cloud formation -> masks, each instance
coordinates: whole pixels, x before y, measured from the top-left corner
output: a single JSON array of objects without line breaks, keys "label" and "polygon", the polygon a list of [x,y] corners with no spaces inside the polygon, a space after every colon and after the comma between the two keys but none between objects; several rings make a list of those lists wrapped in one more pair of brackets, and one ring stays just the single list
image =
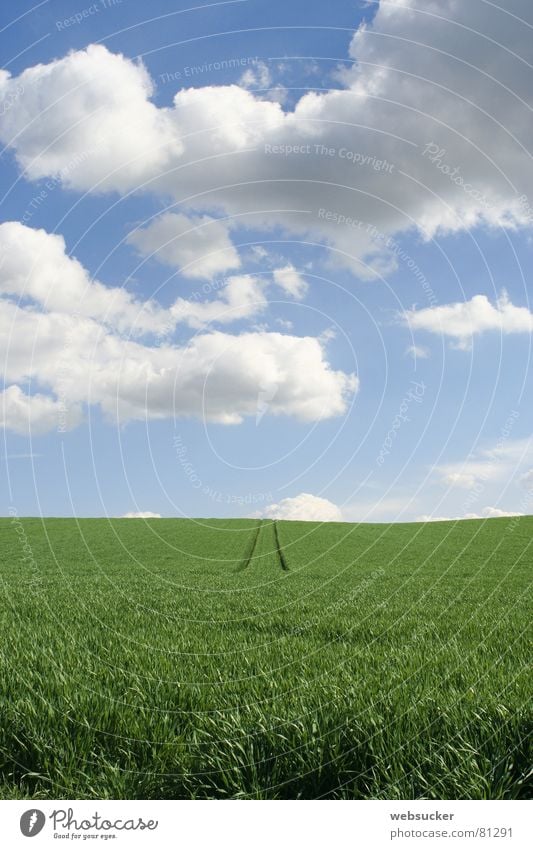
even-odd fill
[{"label": "cloud formation", "polygon": [[235,275],[229,277],[218,293],[218,297],[211,300],[198,301],[194,299],[178,298],[169,310],[170,315],[174,322],[184,322],[194,328],[201,328],[211,323],[227,324],[240,320],[254,317],[265,309],[268,303],[264,291],[264,286],[261,280],[251,275]]},{"label": "cloud formation", "polygon": [[[426,239],[437,232],[456,232],[481,224],[497,227],[530,227],[532,220],[533,177],[528,150],[530,130],[529,30],[519,19],[528,17],[528,0],[514,0],[513,15],[493,4],[432,0],[421,9],[414,0],[380,3],[373,20],[356,31],[350,46],[350,62],[338,76],[342,88],[304,94],[290,110],[236,85],[198,87],[178,90],[170,107],[157,107],[150,101],[155,88],[143,64],[95,44],[44,65],[35,65],[14,78],[4,71],[0,77],[0,97],[23,88],[16,107],[3,116],[0,134],[30,179],[58,175],[69,188],[86,191],[148,191],[186,203],[188,214],[238,216],[240,225],[268,229],[277,228],[330,246],[332,258],[364,277],[392,269],[397,261],[383,237],[417,228]],[[230,246],[215,255],[232,257]],[[82,156],[86,157],[81,166],[68,168]]]},{"label": "cloud formation", "polygon": [[48,176],[61,177],[67,185],[75,189],[99,192],[113,190],[124,192],[138,185],[152,173],[170,163],[183,149],[168,110],[157,108],[149,101],[154,92],[153,82],[142,63],[127,59],[121,54],[114,54],[101,45],[90,45],[85,49],[68,53],[64,58],[28,68],[15,78],[5,71],[0,72],[0,90],[3,98],[18,87],[24,89],[17,101],[17,108],[9,110],[2,116],[1,139],[16,151],[18,161],[28,177],[34,180]]},{"label": "cloud formation", "polygon": [[138,519],[158,519],[162,518],[161,514],[148,511],[142,511],[138,512],[128,512],[119,518]]},{"label": "cloud formation", "polygon": [[68,256],[64,239],[61,235],[48,233],[42,229],[34,229],[15,221],[0,223],[0,294],[17,298],[23,302],[27,300],[50,312],[73,314],[94,319],[119,331],[133,334],[161,332],[168,324],[168,314],[153,300],[142,302],[137,300],[124,289],[119,287],[108,287],[93,279],[77,259]]},{"label": "cloud formation", "polygon": [[521,516],[525,514],[518,512],[514,512],[504,511],[498,508],[492,507],[489,506],[483,509],[481,514],[475,513],[469,513],[462,516],[449,517],[435,516],[425,514],[417,517],[416,521],[421,522],[446,522],[473,519],[502,518]]},{"label": "cloud formation", "polygon": [[270,505],[260,512],[253,514],[259,517],[283,520],[325,522],[343,522],[342,512],[338,506],[326,499],[307,493],[302,493],[297,496],[283,499],[278,503]]},{"label": "cloud formation", "polygon": [[295,269],[293,265],[289,263],[286,266],[273,270],[273,276],[274,281],[288,296],[300,301],[305,295],[308,289],[308,285],[300,273]]},{"label": "cloud formation", "polygon": [[[260,331],[233,335],[215,331],[195,336],[185,345],[162,344],[154,347],[120,337],[93,320],[56,312],[42,313],[30,307],[23,308],[4,300],[0,302],[0,355],[5,363],[5,379],[8,384],[19,385],[30,382],[48,391],[52,402],[62,398],[67,407],[98,404],[109,419],[124,423],[130,420],[159,419],[170,417],[194,417],[226,424],[238,424],[247,416],[256,416],[259,386],[275,389],[268,411],[270,415],[288,415],[304,421],[315,421],[342,415],[358,387],[357,376],[333,370],[326,360],[323,346],[318,339]],[[43,420],[50,424],[52,407],[43,407]],[[14,418],[11,414],[5,420],[8,425]],[[19,397],[9,395],[10,404]]]},{"label": "cloud formation", "polygon": [[144,257],[150,256],[172,267],[188,278],[212,280],[215,276],[240,267],[241,261],[237,250],[231,241],[228,224],[206,215],[191,217],[181,214],[168,212],[155,217],[147,227],[136,229],[129,234],[128,241],[135,246]]},{"label": "cloud formation", "polygon": [[65,432],[79,425],[84,418],[79,404],[66,406],[64,401],[41,394],[27,395],[18,385],[11,385],[4,391],[0,393],[0,426],[25,436],[41,434],[51,430],[58,430]]},{"label": "cloud formation", "polygon": [[533,453],[533,438],[513,439],[509,438],[510,429],[518,417],[516,412],[512,412],[508,419],[507,431],[506,435],[500,437],[496,444],[491,447],[479,449],[464,460],[445,464],[435,467],[435,471],[439,478],[439,482],[451,488],[470,490],[476,486],[488,484],[511,479],[524,464],[531,460]]},{"label": "cloud formation", "polygon": [[487,332],[497,332],[503,335],[525,333],[531,334],[533,330],[533,315],[528,308],[513,305],[504,291],[493,305],[485,295],[476,295],[468,301],[407,311],[406,320],[413,331],[420,330],[449,337],[455,341],[457,347],[463,350],[469,350],[474,336]]},{"label": "cloud formation", "polygon": [[[2,395],[2,425],[18,432],[43,432],[59,427],[65,431],[82,422],[84,406],[96,404],[113,420],[148,419],[188,415],[231,425],[256,414],[259,387],[274,397],[268,408],[269,415],[288,415],[304,421],[315,421],[342,414],[359,385],[356,376],[333,370],[326,360],[324,340],[262,331],[251,331],[233,335],[215,331],[211,326],[254,317],[266,308],[265,282],[251,275],[232,275],[210,300],[178,298],[167,310],[151,298],[141,303],[121,287],[109,287],[91,278],[79,261],[67,255],[63,237],[14,222],[0,224],[0,344],[6,388]],[[184,344],[141,342],[146,335],[168,340],[178,323],[209,332],[197,334]],[[31,392],[21,389],[31,383]]]},{"label": "cloud formation", "polygon": [[[151,256],[193,279],[212,280],[219,273],[240,271],[242,261],[233,240],[240,227],[275,231],[327,247],[330,260],[365,278],[389,273],[399,260],[387,237],[416,230],[426,240],[436,233],[457,232],[479,225],[509,228],[532,227],[533,180],[528,149],[530,126],[529,32],[519,17],[527,17],[528,0],[514,0],[512,15],[493,4],[431,0],[421,9],[413,0],[380,3],[371,22],[361,26],[350,41],[349,61],[338,75],[340,89],[306,93],[289,108],[244,88],[261,81],[261,66],[239,84],[178,89],[170,107],[153,104],[154,85],[144,64],[96,44],[15,75],[0,71],[0,99],[17,93],[16,106],[0,116],[0,136],[30,181],[50,177],[77,192],[148,192],[175,203],[172,209],[131,234],[130,240],[144,257]],[[95,402],[108,415],[122,419],[190,415],[233,424],[256,412],[258,387],[272,394],[271,415],[292,415],[306,421],[342,414],[358,386],[357,377],[330,368],[322,340],[256,330],[232,335],[211,329],[211,324],[251,318],[265,309],[265,287],[256,276],[233,274],[222,291],[203,301],[180,298],[167,310],[151,299],[142,303],[123,289],[94,281],[77,260],[68,256],[62,237],[9,222],[0,229],[2,257],[0,323],[11,342],[7,355],[6,421],[20,421],[16,409],[42,409],[36,420],[48,421],[63,397],[73,411]],[[448,335],[458,347],[467,348],[473,335],[483,332],[531,333],[532,313],[502,296],[493,304],[482,293],[468,301],[408,312],[412,329]],[[295,300],[305,296],[307,283],[291,264],[273,270],[273,282]],[[178,322],[201,332],[183,345],[168,341]],[[151,333],[165,341],[156,347],[141,339]],[[29,380],[35,384],[26,394],[21,385]],[[18,314],[13,312],[15,298],[22,298]]]}]

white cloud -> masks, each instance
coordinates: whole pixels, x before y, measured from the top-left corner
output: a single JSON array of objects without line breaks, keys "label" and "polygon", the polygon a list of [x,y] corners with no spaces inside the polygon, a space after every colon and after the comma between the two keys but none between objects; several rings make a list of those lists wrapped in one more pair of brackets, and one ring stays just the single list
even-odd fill
[{"label": "white cloud", "polygon": [[[355,65],[343,74],[344,89],[305,93],[290,111],[236,85],[178,90],[172,108],[156,108],[150,101],[153,85],[141,64],[95,45],[45,65],[36,65],[14,78],[4,71],[0,78],[1,97],[24,86],[16,106],[3,116],[0,135],[32,179],[62,172],[65,184],[79,190],[145,190],[186,200],[189,211],[237,216],[242,224],[265,229],[282,228],[285,232],[328,244],[335,259],[364,277],[393,268],[396,261],[386,237],[417,228],[426,238],[438,231],[460,231],[479,224],[508,227],[532,226],[527,198],[533,198],[533,178],[527,145],[529,126],[529,65],[520,57],[530,55],[529,30],[519,18],[529,19],[529,0],[514,0],[512,15],[494,4],[431,0],[420,10],[414,0],[379,4],[373,21],[357,30],[349,49]],[[80,167],[64,170],[84,153],[89,155]],[[315,151],[314,144],[335,150],[332,156]],[[287,146],[305,148],[306,152],[286,154]],[[377,227],[373,233],[365,226],[368,221]]]},{"label": "white cloud", "polygon": [[520,516],[524,515],[523,513],[511,511],[504,511],[498,508],[492,507],[486,507],[483,511],[484,517],[489,518],[498,518]]},{"label": "white cloud", "polygon": [[[508,436],[501,436],[493,446],[479,449],[464,460],[440,465],[435,467],[435,471],[438,475],[441,483],[447,486],[469,490],[476,486],[487,485],[500,481],[510,480],[524,464],[529,462],[533,455],[533,438],[513,439]],[[516,421],[516,417],[509,417],[508,434]]]},{"label": "white cloud", "polygon": [[76,314],[96,319],[122,332],[136,333],[161,331],[168,323],[168,314],[154,301],[138,302],[124,288],[108,287],[92,278],[79,261],[67,255],[65,241],[61,235],[48,233],[42,229],[33,229],[13,220],[0,224],[0,293],[22,299],[29,299],[50,311]]},{"label": "white cloud", "polygon": [[12,385],[0,394],[0,427],[5,428],[17,433],[27,436],[31,434],[36,435],[52,430],[58,430],[62,432],[72,429],[81,423],[82,415],[79,405],[66,405],[64,401],[41,394],[26,395],[18,385]]},{"label": "white cloud", "polygon": [[438,522],[457,521],[460,517],[450,517],[434,516],[426,514],[422,514],[415,519],[416,522],[421,522],[425,523],[430,522]]},{"label": "white cloud", "polygon": [[412,357],[414,360],[419,359],[425,359],[429,358],[430,354],[429,349],[423,346],[415,345],[410,345],[406,350],[406,355]]},{"label": "white cloud", "polygon": [[488,443],[471,453],[465,460],[433,466],[425,470],[429,473],[423,481],[416,472],[401,488],[401,494],[397,494],[398,486],[383,495],[383,487],[378,481],[366,483],[363,491],[369,489],[369,497],[343,505],[343,515],[346,521],[369,522],[454,521],[460,519],[490,518],[507,512],[512,515],[529,512],[528,497],[519,486],[524,470],[530,469],[533,459],[533,438],[510,438],[514,428],[518,428],[519,416],[517,411],[510,411],[500,430],[499,436],[492,444]]},{"label": "white cloud", "polygon": [[228,278],[226,284],[220,291],[219,297],[210,301],[197,301],[178,298],[170,310],[170,314],[175,321],[184,322],[195,328],[201,328],[210,323],[224,324],[255,316],[266,308],[267,302],[261,281],[250,275],[237,275]]},{"label": "white cloud", "polygon": [[230,238],[228,223],[206,216],[188,216],[171,212],[161,214],[146,227],[134,230],[128,237],[128,241],[136,247],[143,256],[153,256],[160,261],[177,269],[186,277],[212,280],[215,275],[239,268],[241,263],[238,253]]},{"label": "white cloud", "polygon": [[[170,344],[148,345],[131,338],[142,333],[169,334],[179,322],[198,328],[252,317],[266,308],[265,283],[250,275],[232,275],[211,301],[178,298],[168,310],[151,300],[140,303],[124,290],[94,281],[78,261],[68,256],[63,238],[10,221],[0,226],[0,353],[5,360],[4,377],[7,388],[3,396],[3,427],[26,432],[30,421],[34,432],[79,424],[82,406],[98,404],[108,417],[124,420],[173,416],[194,416],[231,425],[256,414],[258,390],[275,395],[267,410],[272,415],[289,415],[308,422],[342,414],[358,386],[357,377],[330,369],[321,339],[294,336],[260,330],[234,335],[212,332],[200,334],[180,346]],[[32,381],[32,396],[26,396],[21,387]]]},{"label": "white cloud", "polygon": [[273,278],[276,285],[283,289],[283,291],[291,297],[297,300],[301,300],[305,295],[308,289],[308,285],[299,272],[295,268],[290,263],[284,267],[273,270]]},{"label": "white cloud", "polygon": [[533,333],[533,314],[525,307],[517,307],[511,303],[505,291],[493,305],[485,295],[476,295],[469,301],[408,311],[405,317],[412,330],[422,330],[453,338],[461,349],[469,349],[473,336],[489,331],[497,331],[501,334]]},{"label": "white cloud", "polygon": [[284,85],[278,84],[274,85],[270,69],[264,61],[259,60],[246,69],[239,80],[239,85],[245,89],[256,90],[264,98],[282,103],[287,99],[287,90]]},{"label": "white cloud", "polygon": [[326,522],[342,522],[343,518],[341,509],[329,500],[307,493],[302,493],[297,496],[283,499],[277,504],[270,505],[254,515],[259,517],[283,520]]},{"label": "white cloud", "polygon": [[[157,108],[151,101],[154,87],[144,66],[96,44],[49,63],[29,68],[17,77],[0,71],[0,99],[19,90],[16,106],[0,117],[0,138],[10,148],[30,179],[59,176],[65,186],[78,191],[148,191],[186,203],[183,227],[216,235],[208,248],[193,245],[184,260],[199,276],[217,273],[206,261],[239,262],[224,222],[211,220],[217,215],[259,230],[274,229],[327,245],[333,258],[365,277],[393,268],[396,261],[387,236],[417,229],[426,237],[438,231],[458,231],[479,224],[509,227],[532,226],[527,198],[533,198],[533,179],[527,147],[529,127],[529,67],[519,57],[529,55],[529,30],[518,19],[529,15],[527,0],[514,0],[512,16],[494,5],[431,0],[420,11],[413,0],[380,4],[372,23],[358,30],[349,51],[356,64],[343,75],[345,90],[306,93],[289,111],[236,85],[179,90],[171,108]],[[215,421],[235,422],[254,414],[258,387],[280,385],[270,411],[310,419],[342,413],[358,380],[328,367],[320,341],[258,331],[236,336],[210,332],[180,347],[167,344],[157,349],[119,339],[113,331],[127,332],[135,325],[143,332],[167,330],[182,310],[183,320],[203,324],[212,305],[201,304],[195,317],[179,298],[173,315],[155,303],[140,304],[127,293],[92,281],[81,266],[66,256],[63,243],[42,240],[39,246],[25,233],[31,256],[42,256],[44,270],[30,268],[12,233],[0,278],[6,297],[26,295],[49,315],[24,306],[17,317],[17,332],[9,346],[8,371],[15,387],[30,377],[56,402],[61,388],[57,360],[66,362],[69,403],[95,403],[124,419],[171,415],[205,415]],[[445,332],[464,348],[474,333],[493,329],[502,333],[531,332],[532,313],[501,298],[494,304],[480,294],[467,303],[410,312],[410,321],[431,332]],[[178,228],[167,242],[156,239],[155,223],[142,232],[165,262],[184,264],[179,250],[192,235]],[[0,321],[9,335],[10,305],[3,304]],[[295,372],[304,363],[313,380]],[[68,316],[79,302],[80,319]]]},{"label": "white cloud", "polygon": [[269,68],[266,63],[262,61],[258,61],[252,66],[246,69],[239,80],[239,84],[244,88],[259,88],[266,89],[270,87],[272,83],[272,78]]},{"label": "white cloud", "polygon": [[269,254],[267,250],[261,245],[254,245],[251,249],[251,254],[254,261],[258,262],[262,262],[266,259],[269,258]]},{"label": "white cloud", "polygon": [[7,383],[16,385],[30,381],[65,399],[66,405],[98,404],[109,418],[125,422],[132,419],[158,419],[174,416],[190,416],[227,424],[237,424],[247,416],[256,416],[258,388],[277,388],[268,414],[293,416],[303,421],[314,421],[342,415],[359,384],[355,376],[332,370],[325,358],[323,347],[318,339],[265,332],[250,332],[237,335],[214,332],[197,335],[183,346],[167,344],[151,347],[132,340],[118,337],[93,320],[59,313],[43,313],[0,300],[0,355],[5,364],[4,375]]},{"label": "white cloud", "polygon": [[144,519],[151,519],[155,518],[158,519],[162,518],[161,514],[148,511],[142,511],[138,512],[128,512],[119,518]]},{"label": "white cloud", "polygon": [[483,509],[481,514],[473,513],[468,513],[462,516],[446,517],[427,515],[422,515],[417,517],[416,521],[421,522],[435,522],[458,521],[474,519],[500,518],[521,516],[525,514],[518,512],[506,511],[493,507],[487,507]]},{"label": "white cloud", "polygon": [[154,88],[149,75],[142,64],[110,52],[103,45],[90,45],[85,49],[68,53],[64,58],[28,68],[15,79],[3,71],[0,80],[0,93],[3,98],[17,88],[23,88],[15,109],[5,110],[1,126],[1,139],[16,150],[18,160],[32,180],[48,176],[61,177],[66,185],[82,190],[100,191],[109,190],[127,191],[141,182],[154,170],[159,171],[179,156],[183,149],[168,109],[157,109],[150,101]]},{"label": "white cloud", "polygon": [[533,456],[533,437],[511,438],[513,427],[517,427],[518,413],[513,411],[502,426],[498,440],[473,452],[463,461],[436,466],[434,470],[439,485],[447,488],[437,498],[437,490],[425,492],[424,512],[431,516],[427,509],[429,502],[434,515],[438,517],[448,513],[447,520],[462,518],[489,518],[527,513],[529,508],[528,501],[519,485],[524,477],[524,471],[531,467]]},{"label": "white cloud", "polygon": [[79,261],[67,255],[65,242],[62,236],[31,228],[16,222],[0,223],[0,292],[8,296],[15,296],[23,301],[29,299],[51,312],[79,315],[95,319],[118,331],[135,336],[144,333],[169,334],[178,323],[186,323],[198,329],[208,323],[228,323],[245,318],[250,318],[265,309],[267,303],[261,281],[248,275],[230,276],[223,286],[212,286],[218,297],[208,300],[178,298],[168,310],[152,300],[140,302],[120,287],[109,287],[91,278]]},{"label": "white cloud", "polygon": [[485,480],[492,473],[496,473],[496,468],[492,469],[489,464],[481,463],[474,464],[469,462],[465,467],[471,471],[446,471],[441,468],[442,476],[442,482],[448,486],[469,489],[473,487],[479,479]]},{"label": "white cloud", "polygon": [[293,324],[294,323],[289,320],[284,319],[280,318],[276,318],[276,324],[277,324],[284,329],[289,331],[293,329]]}]

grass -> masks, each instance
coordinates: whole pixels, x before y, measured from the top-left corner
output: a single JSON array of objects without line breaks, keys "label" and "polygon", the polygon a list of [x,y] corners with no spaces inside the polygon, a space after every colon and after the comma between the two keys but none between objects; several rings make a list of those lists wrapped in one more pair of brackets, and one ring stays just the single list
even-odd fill
[{"label": "grass", "polygon": [[250,520],[0,520],[0,623],[1,627],[0,790],[1,798],[469,798],[531,798],[531,715],[528,667],[533,518],[419,525],[365,525],[259,522]]}]

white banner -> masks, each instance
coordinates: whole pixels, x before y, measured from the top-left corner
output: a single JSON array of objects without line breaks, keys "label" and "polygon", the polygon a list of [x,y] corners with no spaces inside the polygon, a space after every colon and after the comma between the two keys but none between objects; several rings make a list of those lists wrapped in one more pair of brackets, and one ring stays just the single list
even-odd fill
[{"label": "white banner", "polygon": [[267,849],[291,847],[310,849],[331,849],[336,846],[369,849],[385,847],[474,847],[531,848],[531,824],[533,817],[531,803],[524,801],[407,801],[403,802],[375,801],[87,801],[37,801],[33,805],[25,801],[0,801],[1,845],[7,847],[57,847],[62,845],[109,846],[125,849],[129,847],[193,847],[200,849]]}]

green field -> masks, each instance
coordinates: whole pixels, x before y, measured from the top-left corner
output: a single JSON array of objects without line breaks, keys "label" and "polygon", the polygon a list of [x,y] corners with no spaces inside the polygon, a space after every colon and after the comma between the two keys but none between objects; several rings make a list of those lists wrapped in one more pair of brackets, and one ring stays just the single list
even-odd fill
[{"label": "green field", "polygon": [[0,520],[1,646],[0,797],[4,798],[531,798],[531,688],[529,679],[533,518],[424,524],[362,525],[237,520]]}]

